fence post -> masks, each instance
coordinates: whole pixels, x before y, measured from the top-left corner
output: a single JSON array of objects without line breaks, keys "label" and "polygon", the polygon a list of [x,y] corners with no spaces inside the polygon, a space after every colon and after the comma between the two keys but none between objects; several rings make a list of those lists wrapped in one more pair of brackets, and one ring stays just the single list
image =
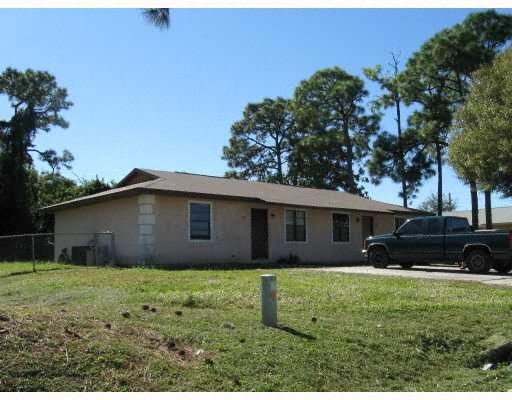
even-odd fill
[{"label": "fence post", "polygon": [[33,268],[33,272],[36,272],[35,254],[35,236],[33,235],[31,235],[32,243],[32,258]]},{"label": "fence post", "polygon": [[272,327],[277,327],[277,285],[276,276],[273,274],[267,274],[265,275],[261,275],[261,297],[262,317],[262,321],[264,325]]}]

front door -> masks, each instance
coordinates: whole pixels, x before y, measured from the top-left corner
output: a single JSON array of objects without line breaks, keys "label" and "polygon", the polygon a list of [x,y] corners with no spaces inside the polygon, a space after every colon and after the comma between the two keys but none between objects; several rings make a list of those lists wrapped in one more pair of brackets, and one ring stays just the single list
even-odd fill
[{"label": "front door", "polygon": [[375,235],[374,234],[374,221],[372,216],[362,216],[362,240],[364,241],[367,237]]},{"label": "front door", "polygon": [[253,260],[260,259],[268,259],[268,224],[267,209],[251,209],[251,236],[252,256],[251,254]]}]

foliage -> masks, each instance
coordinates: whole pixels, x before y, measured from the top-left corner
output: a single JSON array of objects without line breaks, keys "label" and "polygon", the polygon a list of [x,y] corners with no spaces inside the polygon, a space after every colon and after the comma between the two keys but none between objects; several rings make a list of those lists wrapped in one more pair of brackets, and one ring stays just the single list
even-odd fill
[{"label": "foliage", "polygon": [[54,126],[65,128],[69,125],[59,113],[69,108],[72,104],[67,98],[67,90],[59,87],[54,77],[47,72],[28,69],[24,72],[8,67],[0,76],[0,94],[7,96],[10,106],[13,110],[13,116],[8,120],[0,122],[0,219],[2,223],[0,229],[0,234],[25,233],[33,230],[31,211],[33,207],[34,197],[30,170],[34,161],[29,153],[35,151],[41,154],[46,154],[48,160],[54,163],[54,170],[60,161],[66,163],[71,160],[70,153],[63,155],[59,161],[54,151],[41,152],[35,149],[34,142],[35,137],[38,132],[47,132]]},{"label": "foliage", "polygon": [[[278,391],[292,392],[393,391],[506,391],[512,386],[512,377],[505,364],[492,371],[482,371],[482,354],[510,339],[510,289],[469,283],[286,270],[185,271],[132,268],[128,269],[60,266],[52,264],[38,266],[39,273],[15,274],[22,270],[31,271],[31,264],[0,264],[0,292],[6,306],[1,311],[10,321],[0,321],[2,362],[0,366],[0,379],[3,391]],[[259,283],[261,273],[277,273],[279,293],[279,320],[283,329],[265,328],[261,323]],[[129,310],[129,318],[121,315],[123,310]]]},{"label": "foliage", "polygon": [[102,178],[97,176],[93,179],[89,180],[85,179],[81,180],[78,186],[79,196],[86,196],[91,195],[112,189],[115,185],[114,181],[107,182]]},{"label": "foliage", "polygon": [[404,97],[408,103],[417,103],[422,108],[412,114],[412,120],[417,127],[422,142],[428,145],[425,150],[435,154],[437,167],[438,183],[438,209],[442,199],[442,164],[454,113],[463,102],[470,88],[471,73],[488,63],[501,51],[503,47],[512,37],[512,16],[499,14],[492,10],[472,14],[461,23],[438,33],[422,45],[420,49],[408,61],[402,78],[405,90]]},{"label": "foliage", "polygon": [[493,64],[478,71],[474,75],[474,82],[470,93],[464,105],[456,115],[453,138],[450,144],[449,161],[460,176],[466,178],[472,177],[486,189],[497,189],[507,196],[512,196],[512,48],[494,60]]},{"label": "foliage", "polygon": [[414,198],[423,180],[432,176],[434,172],[431,168],[432,161],[428,154],[422,151],[424,147],[418,137],[417,133],[412,126],[403,130],[402,121],[403,100],[402,96],[403,88],[399,78],[399,58],[393,54],[393,62],[391,66],[393,70],[391,75],[384,73],[381,65],[371,68],[365,68],[364,73],[368,79],[379,84],[383,92],[379,98],[373,102],[374,107],[379,110],[394,108],[396,127],[396,134],[381,132],[373,143],[371,157],[368,163],[368,171],[374,184],[380,184],[383,178],[391,178],[392,182],[401,183],[401,190],[398,195],[403,198],[403,206],[407,208],[410,199]]},{"label": "foliage", "polygon": [[[419,209],[432,213],[438,214],[438,205],[437,198],[436,194],[432,193],[431,195],[420,204]],[[452,199],[450,192],[448,195],[443,197],[442,207],[442,211],[450,212],[456,210],[457,206],[456,200]]]},{"label": "foliage", "polygon": [[69,150],[64,150],[60,157],[54,149],[50,149],[40,153],[41,160],[46,162],[50,167],[53,173],[59,173],[62,167],[63,167],[69,170],[72,168],[70,164],[74,161],[74,157]]},{"label": "foliage", "polygon": [[35,199],[32,212],[36,231],[41,232],[54,232],[54,215],[41,211],[41,208],[73,199],[78,197],[90,195],[104,191],[113,188],[114,182],[106,183],[104,180],[97,177],[91,180],[82,180],[78,185],[76,182],[57,173],[44,172],[40,174],[33,170],[32,175],[35,183],[34,188],[34,195]]},{"label": "foliage", "polygon": [[151,8],[143,10],[143,14],[147,21],[157,27],[163,30],[169,28],[171,20],[170,19],[170,10],[167,8]]},{"label": "foliage", "polygon": [[231,128],[231,136],[229,140],[229,145],[223,148],[223,159],[228,161],[228,165],[231,169],[225,176],[246,179],[256,179],[261,181],[282,183],[290,183],[291,179],[288,172],[292,146],[296,136],[294,118],[291,111],[290,101],[279,97],[275,99],[265,99],[260,103],[251,103],[246,106],[241,120],[234,123]]},{"label": "foliage", "polygon": [[375,113],[366,114],[363,103],[368,94],[361,79],[349,74],[338,67],[318,71],[308,79],[301,82],[294,92],[294,113],[303,138],[294,149],[294,173],[300,185],[332,189],[342,189],[348,192],[363,194],[365,189],[360,184],[365,181],[363,163],[369,152],[369,139],[377,132],[379,125],[379,115]]},{"label": "foliage", "polygon": [[37,232],[52,232],[54,225],[54,216],[40,211],[42,207],[73,199],[79,196],[79,190],[75,182],[58,174],[44,172],[40,174],[35,173],[36,177],[35,192],[35,199],[33,213]]}]

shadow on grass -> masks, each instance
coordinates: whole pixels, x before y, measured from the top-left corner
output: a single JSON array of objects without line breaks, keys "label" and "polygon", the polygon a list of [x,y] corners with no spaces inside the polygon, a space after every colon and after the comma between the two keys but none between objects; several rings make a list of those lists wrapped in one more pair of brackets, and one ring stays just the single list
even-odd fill
[{"label": "shadow on grass", "polygon": [[64,268],[50,268],[38,270],[36,267],[36,271],[31,270],[23,271],[17,271],[4,274],[1,274],[0,272],[0,278],[3,277],[8,277],[22,275],[32,274],[42,272],[53,271],[57,270],[61,270]]},{"label": "shadow on grass", "polygon": [[[318,263],[296,263],[284,263],[266,262],[264,263],[222,263],[176,264],[167,264],[141,265],[118,265],[117,268],[143,268],[173,271],[190,270],[217,270],[221,271],[226,270],[255,270],[278,269],[295,269],[299,270],[304,269],[311,269],[323,267],[332,267],[349,266],[338,263],[334,264]],[[350,264],[350,266],[354,266],[354,264]]]},{"label": "shadow on grass", "polygon": [[312,335],[299,331],[291,327],[284,325],[278,324],[275,328],[286,332],[299,337],[310,340],[316,340],[316,337]]}]

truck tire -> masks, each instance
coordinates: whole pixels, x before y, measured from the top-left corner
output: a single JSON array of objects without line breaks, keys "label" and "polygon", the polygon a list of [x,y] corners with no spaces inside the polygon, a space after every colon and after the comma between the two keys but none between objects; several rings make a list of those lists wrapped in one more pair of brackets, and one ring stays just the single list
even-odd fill
[{"label": "truck tire", "polygon": [[388,266],[389,262],[389,257],[387,252],[384,248],[380,247],[375,247],[377,248],[372,248],[370,251],[369,258],[371,265],[375,268],[385,268]]},{"label": "truck tire", "polygon": [[465,263],[470,272],[475,273],[487,273],[490,268],[490,258],[487,252],[483,250],[479,249],[475,249],[470,251],[465,258]]}]

